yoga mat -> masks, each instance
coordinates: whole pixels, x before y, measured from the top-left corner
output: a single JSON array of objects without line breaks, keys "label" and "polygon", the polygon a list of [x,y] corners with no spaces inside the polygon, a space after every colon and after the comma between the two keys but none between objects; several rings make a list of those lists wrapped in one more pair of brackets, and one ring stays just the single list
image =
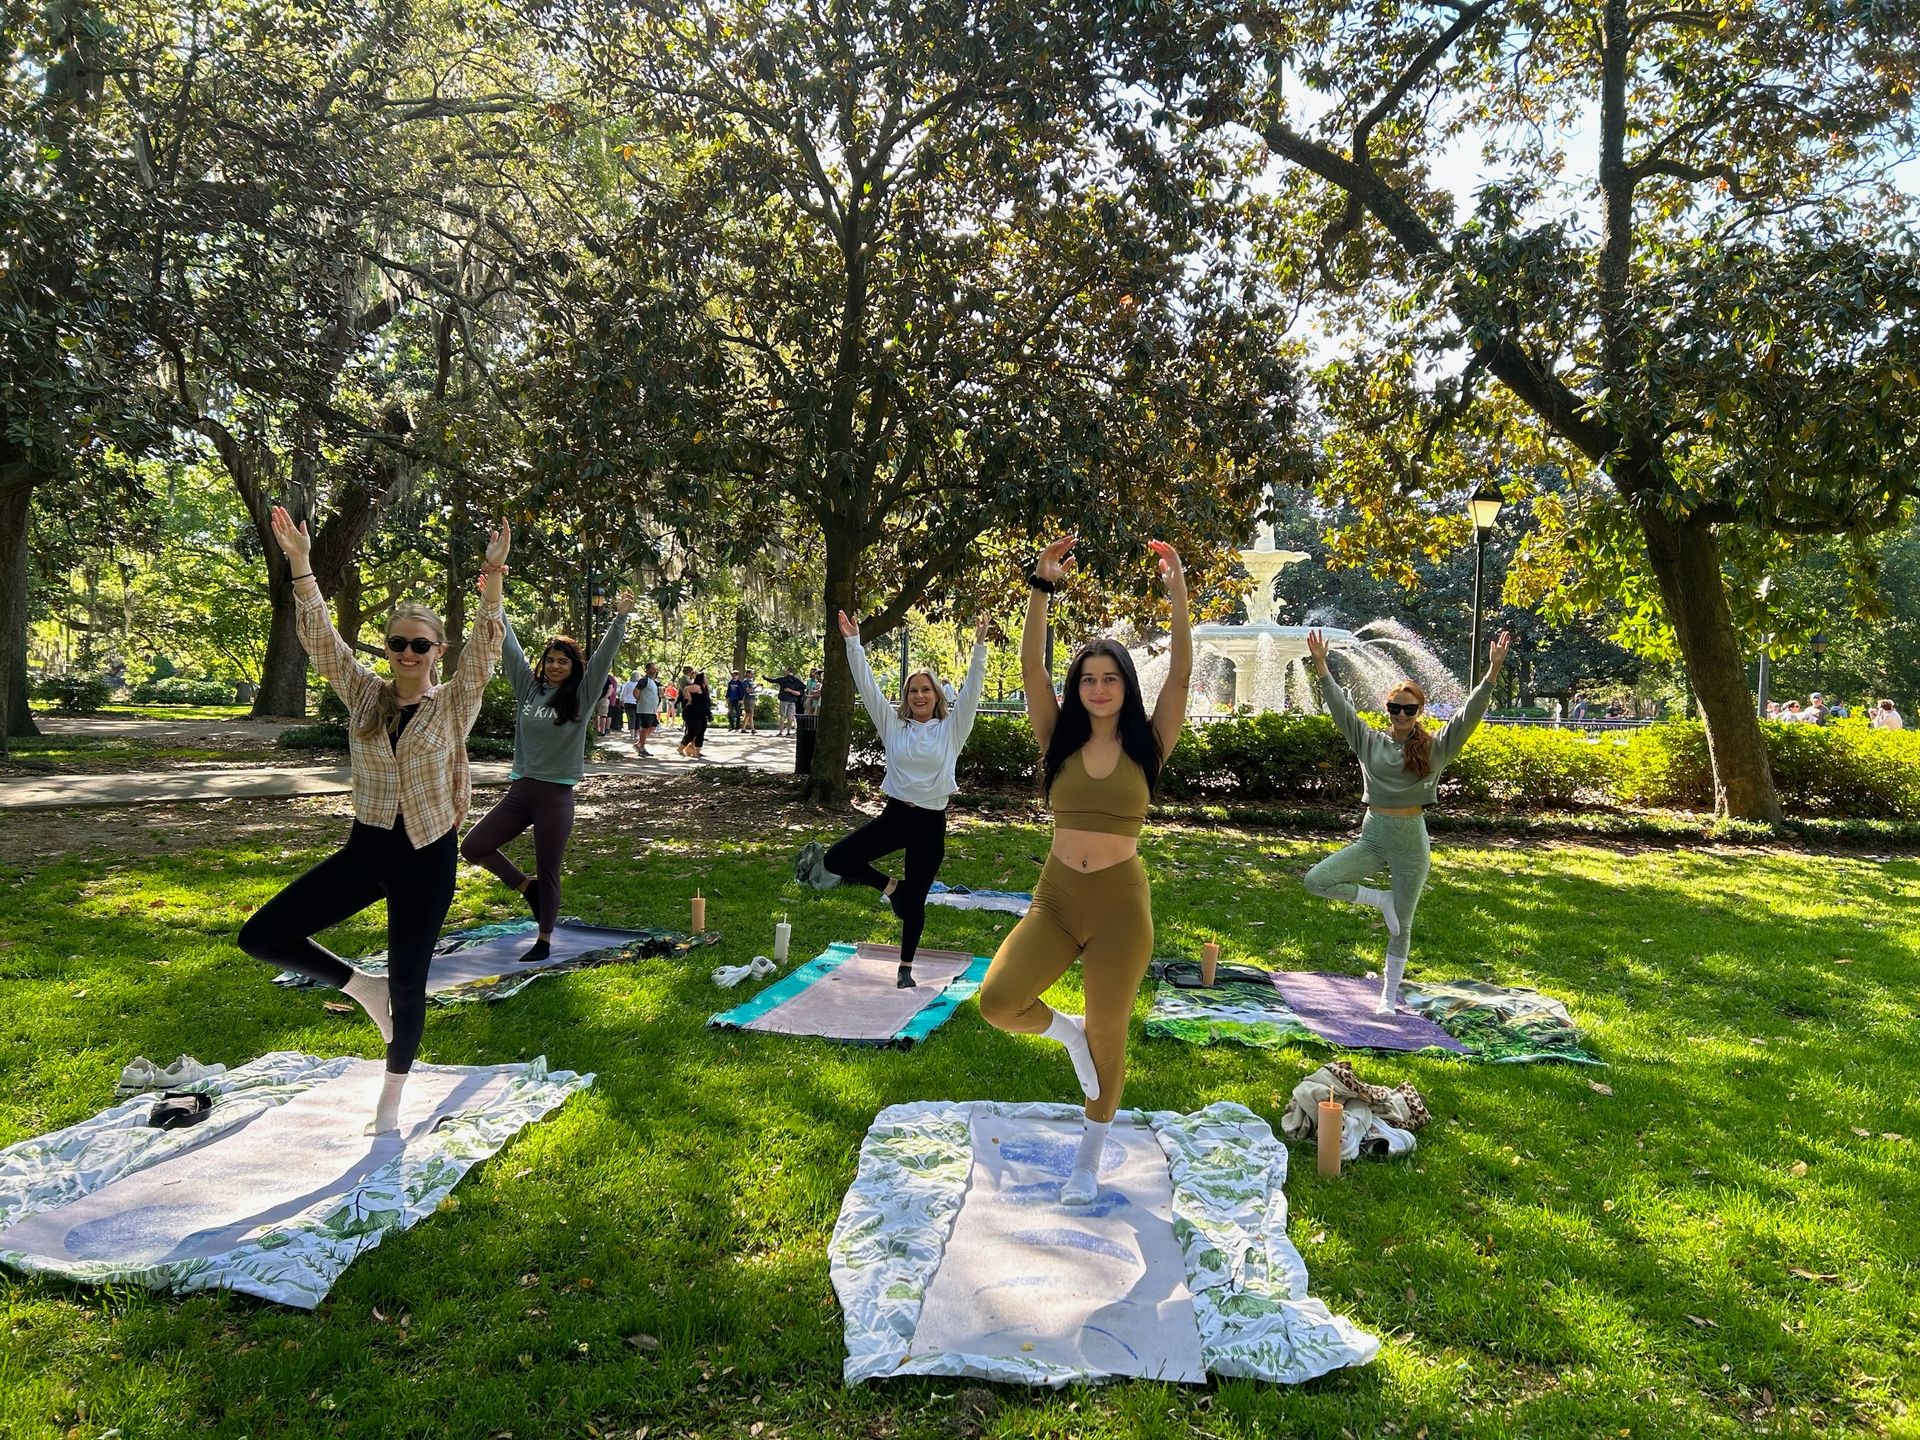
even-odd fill
[{"label": "yoga mat", "polygon": [[1193,1302],[1172,1224],[1172,1190],[1167,1161],[1149,1127],[1122,1119],[1110,1131],[1101,1166],[1101,1193],[1089,1207],[1062,1207],[1057,1199],[1076,1152],[1080,1126],[1073,1122],[974,1115],[972,1122],[973,1173],[939,1268],[929,1285],[908,1354],[1020,1355],[1033,1363],[1198,1384],[1206,1378]]},{"label": "yoga mat", "polygon": [[985,889],[972,889],[962,886],[949,887],[936,881],[928,895],[927,904],[960,909],[994,911],[1024,916],[1031,907],[1032,895],[1027,892],[1013,892]]},{"label": "yoga mat", "polygon": [[[430,1001],[441,1004],[508,998],[542,975],[680,953],[719,941],[720,933],[710,931],[694,936],[667,930],[632,930],[588,925],[576,920],[563,920],[555,926],[547,959],[529,964],[517,960],[537,939],[537,923],[530,918],[486,925],[446,935],[435,948],[426,990]],[[374,973],[385,973],[384,951],[352,961],[356,967]],[[317,988],[314,980],[283,971],[274,982],[292,988]]]},{"label": "yoga mat", "polygon": [[924,1038],[977,989],[989,961],[959,952],[919,949],[913,968],[916,987],[902,990],[895,985],[900,952],[895,946],[838,944],[771,985],[746,1003],[710,1017],[709,1026],[790,1035],[808,1035],[857,1043],[907,1045]]},{"label": "yoga mat", "polygon": [[1274,982],[1289,1008],[1316,1033],[1337,1047],[1407,1051],[1434,1048],[1465,1054],[1467,1048],[1429,1020],[1401,1008],[1387,1018],[1372,1014],[1380,993],[1380,982],[1355,976],[1317,972],[1275,972]]},{"label": "yoga mat", "polygon": [[1027,1386],[1062,1386],[1126,1373],[1197,1382],[1207,1373],[1293,1384],[1374,1358],[1379,1342],[1309,1296],[1306,1264],[1287,1236],[1287,1151],[1264,1120],[1237,1103],[1217,1102],[1193,1114],[1129,1111],[1118,1116],[1103,1158],[1101,1195],[1088,1207],[1062,1207],[1057,1194],[1077,1148],[1082,1111],[1066,1104],[924,1101],[886,1107],[869,1130],[829,1244],[830,1275],[844,1313],[847,1384],[906,1375],[963,1376]]},{"label": "yoga mat", "polygon": [[180,1292],[218,1287],[312,1309],[356,1255],[430,1214],[470,1167],[593,1079],[545,1069],[545,1062],[484,1067],[416,1066],[403,1096],[400,1131],[371,1138],[363,1133],[382,1086],[384,1067],[379,1061],[316,1058],[279,1052],[193,1088],[215,1096],[215,1108],[199,1126],[169,1133],[145,1126],[154,1096],[135,1097],[76,1127],[0,1150],[0,1264],[99,1283],[133,1282]]}]

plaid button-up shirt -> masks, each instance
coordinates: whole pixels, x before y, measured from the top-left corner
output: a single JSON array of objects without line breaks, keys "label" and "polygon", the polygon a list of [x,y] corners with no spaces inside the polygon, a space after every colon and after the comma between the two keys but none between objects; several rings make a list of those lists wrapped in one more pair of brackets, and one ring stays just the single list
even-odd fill
[{"label": "plaid button-up shirt", "polygon": [[502,609],[483,610],[472,628],[454,676],[427,692],[395,747],[383,730],[365,738],[359,725],[366,711],[377,704],[383,681],[367,667],[335,629],[318,586],[296,586],[298,634],[315,670],[332,685],[349,712],[350,753],[355,817],[365,824],[391,830],[400,816],[415,848],[425,848],[462,822],[471,801],[471,779],[465,740],[478,715],[484,689],[499,658],[506,627]]}]

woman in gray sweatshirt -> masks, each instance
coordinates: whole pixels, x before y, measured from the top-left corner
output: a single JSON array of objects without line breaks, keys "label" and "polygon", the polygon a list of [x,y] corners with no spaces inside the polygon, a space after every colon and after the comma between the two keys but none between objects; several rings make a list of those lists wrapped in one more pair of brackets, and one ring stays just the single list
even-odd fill
[{"label": "woman in gray sweatshirt", "polygon": [[[1378,1015],[1394,1013],[1408,956],[1413,916],[1429,872],[1430,848],[1423,810],[1435,802],[1439,779],[1482,719],[1511,641],[1504,630],[1491,644],[1489,670],[1458,713],[1437,732],[1427,732],[1421,721],[1427,693],[1415,682],[1403,679],[1386,694],[1389,728],[1377,731],[1358,716],[1346,691],[1333,680],[1327,664],[1328,646],[1318,629],[1306,637],[1327,709],[1361,763],[1366,811],[1359,839],[1317,863],[1304,877],[1311,894],[1377,907],[1390,933]],[[1391,888],[1385,891],[1360,883],[1386,869]]]},{"label": "woman in gray sweatshirt", "polygon": [[[577,643],[567,636],[555,636],[542,651],[537,668],[530,666],[511,626],[506,629],[502,667],[516,697],[515,747],[508,792],[468,834],[460,850],[465,860],[485,867],[526,898],[539,926],[536,943],[518,959],[531,963],[547,960],[560,906],[560,872],[574,817],[574,788],[582,778],[588,728],[601,708],[600,697],[624,637],[626,618],[635,603],[630,589],[620,592],[614,621],[590,658],[583,663]],[[503,847],[530,827],[534,830],[536,874],[530,878],[503,854]]]}]

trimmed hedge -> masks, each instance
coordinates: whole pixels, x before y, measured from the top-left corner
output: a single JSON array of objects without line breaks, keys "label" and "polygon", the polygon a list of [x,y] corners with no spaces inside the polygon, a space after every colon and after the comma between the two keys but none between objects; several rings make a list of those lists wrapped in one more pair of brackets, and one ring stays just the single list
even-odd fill
[{"label": "trimmed hedge", "polygon": [[[517,706],[511,684],[502,677],[495,677],[488,682],[471,736],[505,739],[508,743],[507,755],[511,755],[511,742],[514,734]],[[317,705],[318,719],[343,727],[348,719],[346,707],[330,685],[322,684]],[[476,755],[482,753],[470,746],[470,752]]]},{"label": "trimmed hedge", "polygon": [[[1679,720],[1634,730],[1594,733],[1534,726],[1482,725],[1441,782],[1442,802],[1549,814],[1621,808],[1712,812],[1711,770],[1703,726]],[[1265,713],[1190,727],[1164,769],[1158,799],[1165,807],[1269,805],[1348,812],[1361,796],[1360,768],[1328,717]],[[1859,720],[1821,726],[1767,722],[1762,725],[1783,807],[1792,822],[1822,820],[1920,821],[1920,731],[1875,731]],[[968,792],[1035,789],[1039,756],[1025,718],[986,716],[978,720],[957,768],[960,787]],[[855,711],[853,753],[860,763],[878,766],[884,759],[865,711]]]}]

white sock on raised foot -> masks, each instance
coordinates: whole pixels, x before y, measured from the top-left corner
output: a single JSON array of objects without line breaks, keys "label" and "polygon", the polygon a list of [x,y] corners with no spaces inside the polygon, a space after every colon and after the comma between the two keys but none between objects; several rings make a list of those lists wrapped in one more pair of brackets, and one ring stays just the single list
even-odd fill
[{"label": "white sock on raised foot", "polygon": [[393,1132],[399,1128],[399,1112],[403,1089],[408,1075],[385,1072],[382,1089],[373,1120],[366,1126],[365,1134],[372,1135]]},{"label": "white sock on raised foot", "polygon": [[375,1024],[384,1042],[391,1043],[393,1027],[390,1009],[388,979],[383,975],[370,974],[350,967],[351,976],[341,988],[342,992],[361,1005]]},{"label": "white sock on raised foot", "polygon": [[1052,1020],[1042,1034],[1060,1043],[1067,1049],[1077,1078],[1087,1099],[1098,1099],[1100,1086],[1097,1072],[1085,1034],[1083,1019],[1055,1009]]},{"label": "white sock on raised foot", "polygon": [[1089,1119],[1085,1123],[1078,1150],[1068,1179],[1062,1186],[1060,1197],[1062,1205],[1074,1206],[1090,1204],[1098,1194],[1098,1176],[1102,1151],[1112,1122],[1095,1122]]},{"label": "white sock on raised foot", "polygon": [[1390,950],[1385,959],[1382,989],[1379,1002],[1375,1012],[1376,1016],[1389,1016],[1396,1012],[1399,999],[1399,990],[1407,960],[1405,955],[1395,955]]},{"label": "white sock on raised foot", "polygon": [[1398,937],[1401,932],[1401,926],[1397,916],[1391,891],[1364,886],[1356,886],[1356,902],[1371,906],[1379,910],[1382,915],[1390,937]]}]

